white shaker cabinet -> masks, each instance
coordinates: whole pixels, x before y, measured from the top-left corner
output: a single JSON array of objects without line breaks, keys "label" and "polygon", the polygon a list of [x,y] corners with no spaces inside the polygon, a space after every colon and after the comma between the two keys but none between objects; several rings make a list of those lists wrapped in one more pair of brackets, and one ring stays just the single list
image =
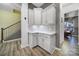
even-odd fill
[{"label": "white shaker cabinet", "polygon": [[49,53],[50,49],[50,38],[48,38],[44,37],[44,49],[48,51]]},{"label": "white shaker cabinet", "polygon": [[29,34],[29,45],[32,49],[33,45],[33,36],[30,32]]},{"label": "white shaker cabinet", "polygon": [[39,34],[38,38],[39,36],[38,41],[38,45],[50,53],[53,51],[56,45],[55,46],[55,41],[56,37],[55,39],[55,34],[53,35],[43,34]]},{"label": "white shaker cabinet", "polygon": [[35,34],[29,33],[29,44],[31,48],[37,46],[38,44],[38,38],[37,34]]},{"label": "white shaker cabinet", "polygon": [[52,24],[55,24],[56,14],[55,7],[51,7],[53,8],[50,8],[50,22],[48,23]]},{"label": "white shaker cabinet", "polygon": [[29,9],[29,24],[34,24],[34,13],[33,9]]},{"label": "white shaker cabinet", "polygon": [[50,24],[54,24],[55,23],[56,15],[55,7],[51,6],[53,7],[51,7],[48,9],[47,10],[47,24],[49,25]]},{"label": "white shaker cabinet", "polygon": [[38,45],[38,34],[33,34],[33,47]]},{"label": "white shaker cabinet", "polygon": [[48,51],[50,53],[54,50],[56,45],[55,44],[55,34],[53,35],[46,35],[46,37],[44,39],[44,49]]},{"label": "white shaker cabinet", "polygon": [[42,9],[40,8],[34,8],[34,24],[37,25],[41,24],[41,20],[42,16],[41,18],[42,14],[41,16]]},{"label": "white shaker cabinet", "polygon": [[43,10],[42,13],[42,24],[45,25],[47,24],[47,21],[46,10]]},{"label": "white shaker cabinet", "polygon": [[38,40],[38,44],[40,47],[44,47],[44,41],[42,37],[40,38],[39,36]]},{"label": "white shaker cabinet", "polygon": [[56,44],[55,46],[55,38],[56,40],[55,35],[50,35],[52,36],[46,35],[46,38],[44,40],[44,46],[45,50],[46,50],[51,53],[52,53],[52,52],[55,48]]},{"label": "white shaker cabinet", "polygon": [[50,54],[56,47],[56,35],[55,34],[51,36],[50,41],[50,52],[49,50]]},{"label": "white shaker cabinet", "polygon": [[46,17],[47,19],[46,18],[47,22],[48,26],[50,23],[50,9],[47,9],[46,12]]},{"label": "white shaker cabinet", "polygon": [[38,37],[38,44],[40,47],[44,47],[44,40],[42,34],[39,34]]},{"label": "white shaker cabinet", "polygon": [[53,23],[54,25],[56,21],[56,11],[55,7],[52,7],[51,10],[51,20]]}]

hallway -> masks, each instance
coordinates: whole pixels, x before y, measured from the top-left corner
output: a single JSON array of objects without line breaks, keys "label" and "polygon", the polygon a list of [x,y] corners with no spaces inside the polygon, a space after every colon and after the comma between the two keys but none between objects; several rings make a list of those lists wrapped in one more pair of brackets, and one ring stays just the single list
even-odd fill
[{"label": "hallway", "polygon": [[64,55],[71,56],[77,56],[77,38],[73,36],[71,37],[72,36],[68,36],[68,39],[65,39],[63,44],[62,49],[64,53]]}]

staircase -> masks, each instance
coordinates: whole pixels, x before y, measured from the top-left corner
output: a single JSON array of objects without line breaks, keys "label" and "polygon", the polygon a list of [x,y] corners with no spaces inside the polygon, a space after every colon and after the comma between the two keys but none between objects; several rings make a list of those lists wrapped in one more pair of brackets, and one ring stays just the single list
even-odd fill
[{"label": "staircase", "polygon": [[21,38],[21,31],[20,30],[18,31],[7,38],[5,38],[7,39],[3,41],[6,41],[14,39]]},{"label": "staircase", "polygon": [[1,41],[3,44],[4,41],[8,41],[13,40],[19,38],[21,38],[21,21],[19,21],[5,28],[1,28]]}]

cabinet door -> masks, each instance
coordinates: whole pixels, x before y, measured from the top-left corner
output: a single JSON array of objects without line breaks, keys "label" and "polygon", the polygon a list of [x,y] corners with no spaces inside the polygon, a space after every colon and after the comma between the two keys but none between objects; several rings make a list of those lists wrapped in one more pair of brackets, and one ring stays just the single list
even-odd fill
[{"label": "cabinet door", "polygon": [[42,24],[45,25],[47,24],[46,17],[46,10],[43,10],[42,15]]},{"label": "cabinet door", "polygon": [[49,53],[50,49],[50,36],[46,34],[44,34],[43,38],[44,40],[43,44],[44,42],[44,49],[48,51]]},{"label": "cabinet door", "polygon": [[41,38],[39,38],[38,42],[39,40],[39,46],[43,48],[43,39]]},{"label": "cabinet door", "polygon": [[47,9],[47,24],[54,24],[55,22],[56,15],[55,12],[55,8],[53,7],[49,9]]},{"label": "cabinet door", "polygon": [[29,34],[29,45],[32,49],[33,45],[33,36],[30,32]]},{"label": "cabinet door", "polygon": [[31,9],[29,9],[29,24],[34,24],[34,11]]},{"label": "cabinet door", "polygon": [[48,51],[49,53],[50,51],[50,38],[44,38],[44,49]]},{"label": "cabinet door", "polygon": [[52,52],[56,47],[56,36],[54,35],[52,35],[50,39],[50,52]]},{"label": "cabinet door", "polygon": [[43,41],[42,34],[39,34],[38,39],[38,45],[43,48]]},{"label": "cabinet door", "polygon": [[50,9],[47,9],[47,11],[46,15],[47,19],[45,20],[47,20],[47,24],[51,23],[50,22]]},{"label": "cabinet door", "polygon": [[37,34],[33,34],[33,41],[32,39],[33,43],[32,41],[33,47],[37,45],[38,41],[37,36]]},{"label": "cabinet door", "polygon": [[52,7],[51,10],[51,20],[53,24],[55,24],[56,18],[56,11],[55,7]]},{"label": "cabinet door", "polygon": [[42,14],[41,16],[42,9],[40,8],[34,8],[34,24],[38,25],[41,24],[41,18]]}]

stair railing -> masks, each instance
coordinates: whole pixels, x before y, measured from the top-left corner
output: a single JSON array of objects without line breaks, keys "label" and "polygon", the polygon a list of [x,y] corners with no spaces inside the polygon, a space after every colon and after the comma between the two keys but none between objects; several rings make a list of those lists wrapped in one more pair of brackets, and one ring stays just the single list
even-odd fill
[{"label": "stair railing", "polygon": [[3,43],[4,39],[4,31],[16,25],[17,27],[17,24],[21,23],[21,21],[19,21],[11,25],[6,27],[7,28],[1,28],[1,43]]}]

